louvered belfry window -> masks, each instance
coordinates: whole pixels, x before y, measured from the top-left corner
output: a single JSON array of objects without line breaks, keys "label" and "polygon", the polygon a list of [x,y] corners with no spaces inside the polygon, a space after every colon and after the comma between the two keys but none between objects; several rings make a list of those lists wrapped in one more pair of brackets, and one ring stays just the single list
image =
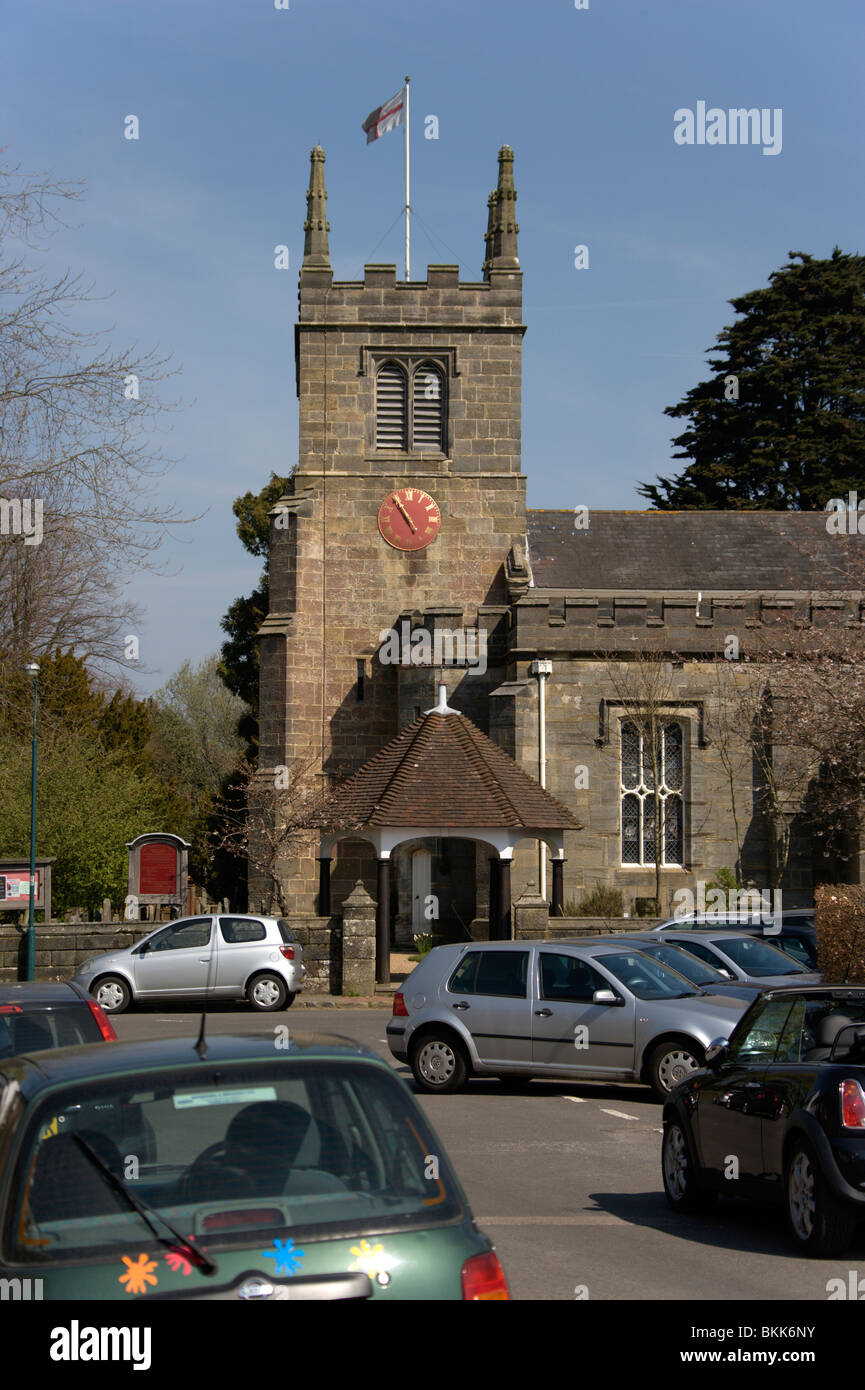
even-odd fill
[{"label": "louvered belfry window", "polygon": [[[623,865],[655,865],[654,819],[656,803],[650,742],[646,731],[635,722],[624,720],[621,725],[621,853]],[[661,817],[662,864],[682,866],[684,851],[683,797],[684,793],[684,768],[683,764],[684,732],[681,722],[669,721],[660,728],[656,756],[660,777],[657,802]]]},{"label": "louvered belfry window", "polygon": [[389,358],[377,367],[375,379],[375,445],[376,449],[421,452],[446,452],[446,374],[439,364],[430,360],[409,360],[403,363]]},{"label": "louvered belfry window", "polygon": [[406,450],[408,433],[408,400],[406,371],[395,362],[385,362],[380,366],[376,375],[376,448]]},{"label": "louvered belfry window", "polygon": [[416,450],[443,451],[443,408],[444,384],[442,370],[433,362],[426,362],[416,365],[413,374],[413,396],[412,447]]}]

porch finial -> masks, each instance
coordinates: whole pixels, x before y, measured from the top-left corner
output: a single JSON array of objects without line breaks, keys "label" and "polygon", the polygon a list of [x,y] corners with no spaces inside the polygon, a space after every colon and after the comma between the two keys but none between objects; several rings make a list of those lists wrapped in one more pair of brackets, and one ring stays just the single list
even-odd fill
[{"label": "porch finial", "polygon": [[438,705],[424,712],[427,714],[435,713],[440,715],[459,714],[459,711],[449,707],[447,703],[447,692],[445,683],[441,683],[438,687]]}]

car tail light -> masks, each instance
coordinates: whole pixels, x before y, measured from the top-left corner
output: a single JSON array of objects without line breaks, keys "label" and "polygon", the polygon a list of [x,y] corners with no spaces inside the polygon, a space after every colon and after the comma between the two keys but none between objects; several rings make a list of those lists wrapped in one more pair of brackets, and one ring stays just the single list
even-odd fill
[{"label": "car tail light", "polygon": [[0,1014],[19,1013],[23,1012],[21,1006],[12,1004],[10,1005],[4,1005],[0,1006]]},{"label": "car tail light", "polygon": [[396,992],[393,999],[392,1013],[392,1017],[409,1017],[402,992]]},{"label": "car tail light", "polygon": [[117,1035],[112,1024],[100,1006],[95,1000],[89,999],[87,1002],[91,1012],[99,1028],[103,1040],[108,1041],[114,1041],[118,1040]]},{"label": "car tail light", "polygon": [[510,1296],[505,1276],[497,1256],[493,1250],[483,1254],[471,1257],[463,1264],[461,1273],[462,1297],[464,1301],[509,1300]]},{"label": "car tail light", "polygon": [[840,1084],[842,1116],[842,1122],[845,1128],[865,1128],[865,1095],[859,1082],[853,1079],[846,1079]]},{"label": "car tail light", "polygon": [[286,959],[291,960],[295,959],[294,947],[284,945],[279,948],[281,953]]}]

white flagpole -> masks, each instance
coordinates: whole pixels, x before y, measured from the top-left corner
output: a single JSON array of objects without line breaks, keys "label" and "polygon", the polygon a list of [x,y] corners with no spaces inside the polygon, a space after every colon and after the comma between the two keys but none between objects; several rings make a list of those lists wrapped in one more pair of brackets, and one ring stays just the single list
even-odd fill
[{"label": "white flagpole", "polygon": [[409,87],[410,79],[406,75],[405,80],[405,278],[407,283],[410,279],[410,166],[409,133],[410,116],[409,107]]}]

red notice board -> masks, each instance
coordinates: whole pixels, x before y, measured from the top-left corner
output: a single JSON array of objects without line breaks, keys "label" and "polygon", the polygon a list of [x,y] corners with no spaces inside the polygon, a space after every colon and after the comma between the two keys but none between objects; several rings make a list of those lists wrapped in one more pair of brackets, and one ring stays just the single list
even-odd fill
[{"label": "red notice board", "polygon": [[139,891],[142,895],[147,894],[174,896],[178,889],[178,851],[173,845],[162,843],[150,843],[142,846],[140,852],[140,880]]}]

